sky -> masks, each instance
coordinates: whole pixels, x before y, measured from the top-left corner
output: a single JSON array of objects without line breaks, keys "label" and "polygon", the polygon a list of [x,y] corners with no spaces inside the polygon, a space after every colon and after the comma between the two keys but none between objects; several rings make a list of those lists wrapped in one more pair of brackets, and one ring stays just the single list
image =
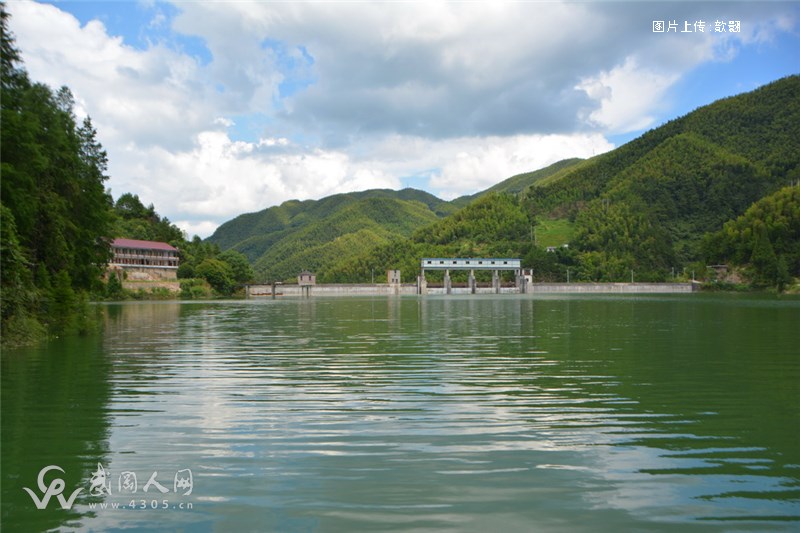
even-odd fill
[{"label": "sky", "polygon": [[745,92],[784,76],[800,73],[800,1],[629,1],[419,2],[269,2],[250,0],[202,1],[6,1],[11,28],[30,78],[56,88],[67,85],[75,96],[77,117],[90,116],[109,158],[108,185],[114,198],[132,192],[191,235],[208,236],[224,221],[294,199],[316,199],[338,193],[377,188],[419,188],[446,199],[477,192],[516,174],[535,170],[569,157],[589,157],[606,152],[663,123],[724,97]]}]

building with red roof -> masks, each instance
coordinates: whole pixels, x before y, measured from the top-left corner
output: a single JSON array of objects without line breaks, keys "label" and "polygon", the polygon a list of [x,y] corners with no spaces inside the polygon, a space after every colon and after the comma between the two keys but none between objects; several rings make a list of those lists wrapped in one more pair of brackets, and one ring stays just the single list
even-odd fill
[{"label": "building with red roof", "polygon": [[125,272],[127,278],[135,280],[172,280],[177,279],[177,271],[179,264],[178,249],[166,243],[162,242],[117,238],[111,243],[113,255],[110,265],[111,269]]}]

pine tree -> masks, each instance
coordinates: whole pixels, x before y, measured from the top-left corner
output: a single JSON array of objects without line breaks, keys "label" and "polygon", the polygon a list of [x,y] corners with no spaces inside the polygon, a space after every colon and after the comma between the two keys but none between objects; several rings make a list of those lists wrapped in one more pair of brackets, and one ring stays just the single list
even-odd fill
[{"label": "pine tree", "polygon": [[752,255],[750,261],[757,283],[764,285],[772,285],[775,281],[777,273],[777,258],[767,232],[766,226],[762,223],[757,223],[755,230],[755,237]]}]

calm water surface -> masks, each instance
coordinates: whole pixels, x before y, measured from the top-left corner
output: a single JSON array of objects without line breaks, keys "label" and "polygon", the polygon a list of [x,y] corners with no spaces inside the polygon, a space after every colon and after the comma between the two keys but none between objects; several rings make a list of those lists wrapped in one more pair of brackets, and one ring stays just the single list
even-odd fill
[{"label": "calm water surface", "polygon": [[[2,531],[70,530],[293,531],[779,531],[800,530],[800,300],[730,296],[544,298],[504,295],[481,297],[332,298],[192,303],[130,303],[105,306],[106,332],[97,338],[56,341],[41,349],[2,353]],[[23,486],[36,491],[39,471],[50,464],[64,469],[47,473],[45,483],[63,477],[66,496],[83,487],[70,510],[62,510],[54,495],[46,510],[37,510]],[[106,472],[106,495],[88,494],[99,463]]]}]

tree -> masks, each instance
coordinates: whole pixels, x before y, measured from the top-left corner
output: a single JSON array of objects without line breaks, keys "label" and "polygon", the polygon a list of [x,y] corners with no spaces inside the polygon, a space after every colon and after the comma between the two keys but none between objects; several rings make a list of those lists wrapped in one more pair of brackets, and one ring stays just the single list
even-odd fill
[{"label": "tree", "polygon": [[237,283],[242,284],[253,280],[254,276],[253,270],[246,257],[242,254],[234,250],[227,250],[219,255],[218,259],[226,263],[231,268],[233,280]]},{"label": "tree", "polygon": [[123,295],[123,287],[121,282],[116,272],[111,271],[108,277],[108,281],[106,287],[106,297],[113,300],[120,299]]},{"label": "tree", "polygon": [[234,286],[234,275],[230,266],[226,262],[209,258],[204,260],[196,267],[195,271],[196,275],[206,280],[217,293],[224,295],[230,295]]},{"label": "tree", "polygon": [[785,255],[781,255],[777,260],[776,271],[776,287],[778,292],[783,292],[787,286],[793,281],[789,271]]},{"label": "tree", "polygon": [[180,251],[180,266],[177,273],[179,279],[198,277],[203,277],[196,272],[197,267],[206,259],[215,258],[219,255],[219,247],[215,244],[202,241],[199,236],[195,235],[191,242],[182,242],[179,247]]},{"label": "tree", "polygon": [[117,200],[114,207],[118,215],[125,219],[140,218],[146,218],[147,214],[147,210],[137,195],[130,193],[123,193]]},{"label": "tree", "polygon": [[575,243],[582,253],[578,257],[578,262],[585,267],[580,270],[586,279],[602,281],[622,281],[630,278],[630,270],[636,270],[639,279],[661,279],[674,262],[674,258],[669,235],[646,210],[623,202],[607,203],[603,199],[591,202],[577,217]]},{"label": "tree", "polygon": [[[704,250],[709,261],[750,267],[754,283],[762,285],[772,285],[777,283],[776,278],[789,279],[800,274],[800,187],[793,186],[784,188],[756,202],[741,216],[725,223],[722,229],[704,238]],[[781,276],[781,257],[786,267],[786,276]]]},{"label": "tree", "polygon": [[[111,200],[105,189],[106,155],[88,118],[78,125],[73,111],[74,97],[66,86],[55,92],[43,84],[30,82],[8,28],[8,17],[4,4],[0,4],[0,44],[2,91],[0,103],[0,142],[2,149],[0,196],[3,229],[1,246],[4,252],[2,315],[5,324],[11,324],[14,316],[45,319],[38,303],[40,293],[51,293],[49,312],[54,313],[52,321],[54,332],[72,331],[70,313],[76,313],[79,306],[67,304],[86,300],[81,292],[99,288],[100,276],[110,256],[111,218]],[[55,280],[51,291],[42,289],[49,279]]]},{"label": "tree", "polygon": [[24,312],[33,305],[36,295],[31,276],[28,262],[24,255],[19,243],[14,218],[10,210],[4,206],[0,205],[0,274],[0,285],[2,289],[2,307],[0,307],[4,337],[6,333],[5,326],[16,315]]},{"label": "tree", "polygon": [[766,226],[762,223],[756,225],[755,238],[750,263],[754,270],[754,275],[757,283],[765,285],[771,285],[776,281],[778,270],[777,258],[767,232]]},{"label": "tree", "polygon": [[113,234],[118,237],[165,242],[182,247],[185,239],[182,231],[176,226],[170,222],[168,218],[159,216],[152,204],[145,207],[137,195],[129,193],[123,193],[114,204],[113,212],[115,216]]},{"label": "tree", "polygon": [[56,334],[62,334],[72,332],[75,326],[76,318],[74,313],[77,301],[77,297],[72,287],[72,283],[67,270],[61,270],[55,276],[53,286],[49,296],[48,308],[49,312],[48,317],[50,321],[51,330]]}]

